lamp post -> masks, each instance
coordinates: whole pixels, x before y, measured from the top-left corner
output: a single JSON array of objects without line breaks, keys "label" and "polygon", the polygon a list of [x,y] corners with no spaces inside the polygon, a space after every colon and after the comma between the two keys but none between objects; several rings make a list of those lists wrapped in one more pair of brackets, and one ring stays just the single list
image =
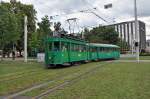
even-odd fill
[{"label": "lamp post", "polygon": [[25,16],[24,19],[24,62],[27,62],[27,16]]},{"label": "lamp post", "polygon": [[84,10],[79,11],[82,13],[92,13],[93,14],[100,19],[107,23],[109,23],[109,22],[99,15],[93,11],[91,10],[95,9],[93,10],[96,10],[96,8],[92,8],[92,9]]},{"label": "lamp post", "polygon": [[135,22],[135,27],[136,41],[135,45],[136,47],[136,59],[138,63],[139,61],[139,37],[138,28],[138,24],[137,11],[137,2],[138,1],[134,0],[134,8]]}]

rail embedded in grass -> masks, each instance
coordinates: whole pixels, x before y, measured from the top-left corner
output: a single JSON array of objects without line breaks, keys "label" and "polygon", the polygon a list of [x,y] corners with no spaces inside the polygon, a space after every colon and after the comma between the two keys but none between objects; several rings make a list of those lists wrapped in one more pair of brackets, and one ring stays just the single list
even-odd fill
[{"label": "rail embedded in grass", "polygon": [[34,99],[40,99],[55,91],[60,88],[66,87],[65,86],[70,84],[73,83],[78,82],[76,81],[80,80],[85,77],[93,73],[100,68],[106,65],[111,64],[109,63],[104,63],[106,64],[97,65],[96,67],[84,72],[84,73],[79,74],[76,76],[72,78],[67,80],[60,84],[54,87],[49,89],[46,91],[42,93],[37,96],[34,97]]},{"label": "rail embedded in grass", "polygon": [[150,73],[150,68],[149,63],[113,63],[106,67],[97,71],[90,76],[86,77],[86,78],[76,82],[63,88],[61,88],[49,95],[42,98],[43,99],[105,99],[124,99],[122,98],[131,99],[149,99],[150,95],[150,81],[149,77]]},{"label": "rail embedded in grass", "polygon": [[[31,90],[42,87],[49,84],[49,83],[50,82],[54,82],[53,81],[52,79],[51,81],[45,83],[48,83],[48,84],[43,84],[43,83],[39,85],[35,86],[32,88],[32,87],[24,90],[20,92],[18,92],[20,96],[21,93],[22,94],[25,92],[31,91]],[[64,76],[60,75],[63,77],[56,78],[58,79],[61,79],[67,76],[68,74],[71,75],[70,73],[66,73],[66,75],[62,75]],[[85,68],[82,68],[86,70],[86,68],[88,69],[90,66],[88,67],[84,66],[87,67]],[[72,71],[73,73],[77,73],[77,71]],[[81,68],[78,68],[79,71]],[[54,81],[56,81],[58,80],[55,79]],[[91,68],[90,69],[93,67],[91,65]],[[81,71],[79,72],[84,72],[82,71]],[[81,67],[82,67],[82,66],[81,65]],[[41,85],[42,85],[42,86],[41,87]],[[16,96],[16,95],[15,94],[15,96]],[[23,93],[22,93],[22,92],[23,92]]]},{"label": "rail embedded in grass", "polygon": [[[78,66],[74,66],[70,68],[54,69],[47,70],[43,68],[45,67],[39,67],[42,68],[39,72],[39,73],[28,76],[26,76],[16,79],[8,81],[4,82],[6,83],[2,83],[0,84],[1,88],[0,91],[0,95],[7,95],[13,93],[18,92],[25,89],[32,87],[32,86],[40,84],[56,78],[57,77],[58,77],[64,74],[70,74],[74,72],[76,72],[82,69],[82,70],[88,68],[92,67],[90,65],[94,63],[89,63],[88,65],[86,64],[87,65]],[[32,64],[33,67],[32,63],[30,66],[29,64],[29,68]],[[95,62],[94,64],[96,64]],[[26,67],[25,65],[24,67]]]},{"label": "rail embedded in grass", "polygon": [[17,74],[6,76],[1,76],[0,79],[0,83],[6,81],[14,80],[25,76],[29,76],[34,74],[39,73],[39,69],[35,70],[30,70],[29,72],[29,70],[25,72],[15,73]]}]

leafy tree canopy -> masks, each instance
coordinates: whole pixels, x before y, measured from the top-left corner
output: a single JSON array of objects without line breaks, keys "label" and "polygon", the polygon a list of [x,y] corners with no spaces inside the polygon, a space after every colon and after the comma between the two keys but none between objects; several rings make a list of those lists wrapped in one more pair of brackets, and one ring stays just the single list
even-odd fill
[{"label": "leafy tree canopy", "polygon": [[51,24],[51,23],[47,15],[43,17],[41,22],[38,23],[39,29],[38,30],[40,33],[40,35],[42,38],[47,36],[48,35],[52,35],[52,32],[50,28]]},{"label": "leafy tree canopy", "polygon": [[85,29],[85,34],[84,32],[85,36],[84,34],[85,39],[89,41],[89,42],[96,43],[102,43],[113,44],[117,44],[118,40],[118,34],[113,27],[99,26],[100,27],[96,27],[91,30]]},{"label": "leafy tree canopy", "polygon": [[9,6],[5,5],[0,5],[0,13],[1,11],[0,18],[0,41],[1,49],[4,49],[4,45],[5,46],[8,44],[13,43],[11,44],[16,44],[17,42],[18,39],[19,41],[20,34],[19,23],[19,19],[17,17],[17,15],[16,15],[9,10]]},{"label": "leafy tree canopy", "polygon": [[52,36],[52,30],[50,29],[51,23],[47,15],[43,17],[41,22],[38,23],[39,28],[37,29],[39,44],[39,50],[43,52],[44,50],[44,38],[49,37],[47,36]]},{"label": "leafy tree canopy", "polygon": [[[12,46],[6,46],[8,45],[6,44],[11,45],[15,43],[17,50],[19,50],[21,52],[23,49],[24,30],[24,16],[26,15],[28,18],[28,25],[27,23],[28,31],[28,39],[32,38],[31,37],[31,34],[35,32],[36,30],[36,12],[33,6],[34,5],[30,5],[22,4],[21,2],[17,2],[15,1],[10,3],[2,2],[0,5],[0,22],[1,28],[0,33],[0,37],[1,41],[0,41],[3,45],[3,47],[5,46],[10,47]],[[12,44],[7,44],[10,43]]]}]

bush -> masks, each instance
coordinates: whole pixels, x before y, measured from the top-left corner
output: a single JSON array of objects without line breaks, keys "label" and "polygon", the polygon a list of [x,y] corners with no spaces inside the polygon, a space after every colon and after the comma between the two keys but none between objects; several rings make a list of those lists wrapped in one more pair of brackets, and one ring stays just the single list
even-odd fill
[{"label": "bush", "polygon": [[140,56],[150,56],[150,53],[146,52],[144,53],[140,53]]}]

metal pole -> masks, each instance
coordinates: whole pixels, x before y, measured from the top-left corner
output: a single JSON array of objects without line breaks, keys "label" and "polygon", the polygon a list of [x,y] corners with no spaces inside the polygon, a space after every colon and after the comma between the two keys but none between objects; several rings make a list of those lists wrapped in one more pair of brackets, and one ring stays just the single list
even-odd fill
[{"label": "metal pole", "polygon": [[131,45],[132,55],[134,55],[134,39],[132,33],[131,35]]},{"label": "metal pole", "polygon": [[137,11],[137,2],[138,1],[134,0],[134,7],[135,21],[135,31],[136,37],[136,41],[138,44],[138,46],[136,46],[136,55],[137,53],[136,58],[139,63],[139,37],[138,28],[138,24]]},{"label": "metal pole", "polygon": [[27,62],[27,16],[25,16],[24,19],[24,62]]}]

